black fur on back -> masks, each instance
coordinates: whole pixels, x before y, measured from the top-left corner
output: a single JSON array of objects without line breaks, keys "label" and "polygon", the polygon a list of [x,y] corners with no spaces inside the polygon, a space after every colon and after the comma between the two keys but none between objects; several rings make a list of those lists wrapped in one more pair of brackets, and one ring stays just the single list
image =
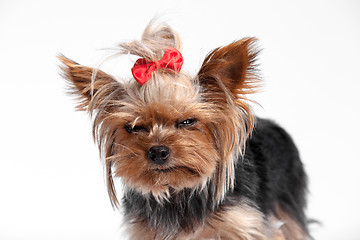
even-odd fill
[{"label": "black fur on back", "polygon": [[152,195],[143,195],[135,190],[129,190],[122,199],[127,219],[133,222],[140,222],[145,223],[155,231],[164,232],[172,234],[182,230],[187,232],[192,231],[200,224],[204,223],[207,216],[211,213],[216,214],[233,205],[240,204],[242,199],[248,199],[257,206],[259,210],[266,215],[274,212],[277,205],[289,214],[307,231],[304,210],[306,203],[305,199],[307,180],[297,149],[289,135],[280,127],[271,121],[258,118],[252,136],[248,139],[244,155],[238,162],[235,173],[236,181],[234,190],[227,193],[224,201],[217,206],[214,196],[214,184],[210,181],[202,191],[195,191],[191,189],[185,189],[177,193],[171,194],[168,201],[164,201],[161,205]]},{"label": "black fur on back", "polygon": [[307,182],[307,177],[297,149],[291,137],[280,127],[271,121],[258,118],[256,125],[251,138],[247,142],[246,152],[243,160],[239,164],[236,170],[236,183],[235,188],[231,195],[239,196],[244,195],[253,200],[264,214],[268,214],[269,212],[273,212],[277,204],[285,211],[296,219],[306,231],[306,221],[304,211],[306,204]]}]

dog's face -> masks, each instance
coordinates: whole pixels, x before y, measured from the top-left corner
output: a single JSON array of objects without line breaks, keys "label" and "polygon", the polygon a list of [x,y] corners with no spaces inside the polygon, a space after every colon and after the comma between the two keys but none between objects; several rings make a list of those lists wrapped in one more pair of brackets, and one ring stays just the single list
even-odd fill
[{"label": "dog's face", "polygon": [[211,130],[213,112],[209,105],[201,101],[199,86],[187,77],[179,75],[177,76],[165,76],[155,77],[148,83],[141,87],[133,86],[126,90],[125,97],[121,101],[120,105],[112,114],[118,130],[114,137],[111,156],[114,169],[114,175],[123,179],[126,184],[139,190],[144,193],[151,192],[155,195],[166,193],[170,187],[176,190],[180,190],[184,188],[194,188],[204,183],[207,178],[213,174],[219,157],[214,145]]},{"label": "dog's face", "polygon": [[113,203],[117,205],[117,201],[112,177],[121,177],[126,186],[145,194],[151,193],[158,198],[166,197],[172,191],[180,191],[185,188],[202,189],[210,179],[214,182],[216,194],[220,200],[226,190],[233,185],[233,168],[238,155],[253,125],[253,117],[244,95],[253,91],[255,79],[254,71],[254,61],[256,53],[253,48],[254,39],[244,39],[222,48],[216,49],[207,56],[197,76],[191,77],[181,72],[177,74],[169,72],[155,72],[150,80],[142,86],[134,81],[121,83],[102,71],[98,71],[92,81],[93,69],[78,64],[64,57],[59,57],[65,65],[62,69],[72,88],[80,97],[79,109],[89,111],[94,117],[94,136],[105,159],[109,194]]}]

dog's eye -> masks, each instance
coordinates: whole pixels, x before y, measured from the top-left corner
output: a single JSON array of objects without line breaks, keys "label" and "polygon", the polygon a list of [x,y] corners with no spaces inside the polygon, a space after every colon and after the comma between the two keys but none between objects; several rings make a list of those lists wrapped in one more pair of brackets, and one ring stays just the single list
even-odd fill
[{"label": "dog's eye", "polygon": [[140,125],[137,125],[133,126],[129,124],[128,124],[126,125],[125,126],[125,130],[129,133],[135,133],[144,131],[148,131],[147,130],[144,126]]},{"label": "dog's eye", "polygon": [[187,119],[182,121],[177,122],[177,126],[178,128],[189,127],[193,126],[197,123],[197,119],[195,118],[189,118],[191,119]]}]

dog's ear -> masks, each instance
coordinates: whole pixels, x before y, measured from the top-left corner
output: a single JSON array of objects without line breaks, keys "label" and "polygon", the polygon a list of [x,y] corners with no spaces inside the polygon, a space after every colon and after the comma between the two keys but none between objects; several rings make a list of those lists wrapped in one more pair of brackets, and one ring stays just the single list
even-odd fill
[{"label": "dog's ear", "polygon": [[256,38],[244,38],[244,39],[234,42],[226,46],[215,49],[209,53],[203,63],[198,75],[199,82],[203,87],[204,91],[210,95],[212,100],[216,99],[218,101],[227,100],[229,94],[237,100],[243,98],[245,94],[253,93],[256,92],[256,88],[258,81],[256,66],[256,57],[259,52],[256,47]]},{"label": "dog's ear", "polygon": [[209,53],[202,65],[197,77],[202,90],[202,95],[203,99],[211,104],[213,124],[209,126],[212,138],[219,151],[220,160],[217,171],[215,175],[216,188],[215,192],[219,200],[224,197],[228,189],[233,188],[235,180],[234,165],[237,160],[233,153],[241,154],[246,141],[254,126],[255,121],[255,117],[248,102],[247,94],[256,92],[259,81],[256,68],[256,57],[259,51],[256,48],[256,38],[246,38],[222,47],[218,48]]},{"label": "dog's ear", "polygon": [[[96,70],[92,68],[81,65],[69,59],[62,55],[58,55],[58,59],[64,64],[61,67],[61,74],[67,81],[69,85],[71,93],[76,94],[79,98],[78,110],[89,111],[91,114],[94,110],[98,110],[97,116],[94,120],[93,133],[94,138],[98,141],[100,152],[105,151],[105,158],[110,157],[111,155],[112,144],[114,141],[114,133],[116,130],[112,129],[108,126],[103,124],[108,115],[113,107],[116,106],[115,102],[123,97],[124,93],[124,85],[117,81],[111,76],[100,70]],[[119,205],[116,195],[116,192],[113,180],[112,169],[112,162],[106,159],[106,181],[111,202],[115,208]],[[107,141],[103,141],[102,138],[106,139]]]},{"label": "dog's ear", "polygon": [[76,94],[79,98],[79,103],[77,107],[78,110],[93,110],[99,107],[103,103],[105,99],[110,100],[109,97],[112,96],[119,96],[122,89],[122,85],[111,76],[100,70],[96,70],[92,68],[81,65],[69,59],[62,55],[59,55],[58,58],[63,64],[60,68],[61,68],[61,75],[68,81],[70,88],[71,93]]}]

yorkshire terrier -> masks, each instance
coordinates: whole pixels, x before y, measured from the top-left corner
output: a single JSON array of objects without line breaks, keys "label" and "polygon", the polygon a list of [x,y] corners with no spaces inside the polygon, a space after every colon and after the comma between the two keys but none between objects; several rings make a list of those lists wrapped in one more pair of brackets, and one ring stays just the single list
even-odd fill
[{"label": "yorkshire terrier", "polygon": [[[89,112],[93,118],[93,133],[105,165],[107,188],[111,202],[115,208],[122,206],[130,239],[148,240],[199,239],[246,240],[297,240],[310,239],[307,227],[307,220],[304,213],[307,178],[297,149],[289,135],[274,122],[256,117],[249,103],[248,95],[257,91],[260,82],[257,67],[256,58],[259,52],[255,38],[245,38],[215,49],[208,54],[196,76],[192,76],[181,70],[183,58],[180,52],[181,43],[177,34],[166,23],[149,23],[140,41],[120,43],[117,54],[127,54],[140,56],[131,70],[133,77],[127,81],[118,79],[96,68],[86,67],[60,55],[62,74],[67,81],[73,93],[80,97],[77,109]],[[115,177],[121,179],[124,184],[124,194],[120,202],[117,197],[114,181]]]}]

